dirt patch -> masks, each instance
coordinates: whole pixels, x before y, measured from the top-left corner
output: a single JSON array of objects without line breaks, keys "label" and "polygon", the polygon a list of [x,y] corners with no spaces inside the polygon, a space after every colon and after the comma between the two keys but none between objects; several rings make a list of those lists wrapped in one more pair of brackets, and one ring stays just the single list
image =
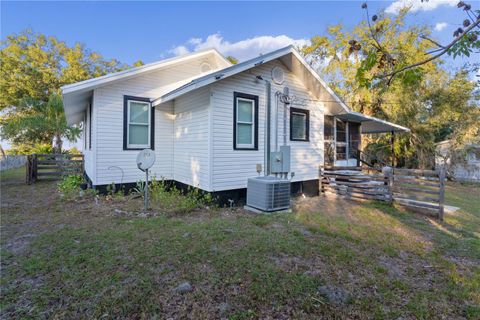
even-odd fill
[{"label": "dirt patch", "polygon": [[4,248],[12,253],[17,255],[22,254],[25,252],[29,245],[31,239],[37,236],[36,234],[30,233],[29,234],[25,234],[21,236],[8,240],[4,247]]}]

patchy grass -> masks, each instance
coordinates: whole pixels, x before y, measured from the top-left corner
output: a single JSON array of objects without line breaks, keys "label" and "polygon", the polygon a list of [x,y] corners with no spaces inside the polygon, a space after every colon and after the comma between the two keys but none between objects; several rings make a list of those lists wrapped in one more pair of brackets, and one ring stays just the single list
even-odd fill
[{"label": "patchy grass", "polygon": [[0,172],[0,179],[5,183],[9,182],[13,182],[17,183],[23,179],[25,179],[26,174],[25,167],[19,167],[21,168],[12,169],[1,171]]},{"label": "patchy grass", "polygon": [[[238,209],[205,209],[177,215],[157,207],[154,217],[144,218],[117,215],[115,210],[140,211],[142,207],[141,199],[117,197],[89,197],[72,201],[61,200],[54,182],[41,182],[28,186],[22,183],[23,175],[2,174],[1,214],[1,318],[179,318],[227,318],[232,319],[271,318],[279,319],[302,318],[463,318],[476,319],[480,317],[480,212],[478,201],[480,189],[473,185],[448,185],[446,203],[462,207],[460,211],[446,215],[444,222],[375,202],[359,203],[322,198],[297,199],[293,214],[253,215]],[[192,284],[193,290],[183,295],[172,290],[185,280]],[[320,288],[328,288],[346,299],[335,299],[335,295],[325,294]]]}]

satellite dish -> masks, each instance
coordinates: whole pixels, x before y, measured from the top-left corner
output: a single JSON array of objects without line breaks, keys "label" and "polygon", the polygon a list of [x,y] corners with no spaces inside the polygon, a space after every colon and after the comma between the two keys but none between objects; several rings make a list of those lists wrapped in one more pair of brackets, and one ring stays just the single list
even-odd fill
[{"label": "satellite dish", "polygon": [[146,173],[145,185],[144,192],[144,210],[148,210],[148,184],[149,186],[148,178],[149,174],[148,169],[152,167],[155,161],[155,152],[150,149],[142,149],[137,156],[136,160],[138,168]]},{"label": "satellite dish", "polygon": [[155,161],[155,152],[150,149],[145,149],[141,151],[138,153],[136,160],[138,168],[143,171],[147,170],[152,167]]},{"label": "satellite dish", "polygon": [[277,66],[272,69],[272,78],[274,82],[275,83],[280,85],[284,83],[285,77],[284,71],[281,67]]}]

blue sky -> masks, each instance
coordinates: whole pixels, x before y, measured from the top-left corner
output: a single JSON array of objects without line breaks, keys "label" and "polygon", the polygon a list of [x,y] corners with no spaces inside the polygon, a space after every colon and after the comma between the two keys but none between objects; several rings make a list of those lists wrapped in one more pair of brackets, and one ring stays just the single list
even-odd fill
[{"label": "blue sky", "polygon": [[[116,58],[123,62],[130,63],[140,59],[147,63],[188,51],[209,46],[215,46],[225,54],[231,54],[242,60],[255,56],[263,52],[293,43],[303,44],[312,36],[324,33],[329,24],[343,23],[348,29],[365,18],[360,1],[279,2],[106,2],[11,2],[1,1],[1,39],[9,34],[19,32],[26,28],[31,28],[35,31],[54,36],[71,44],[79,42],[109,58]],[[415,1],[415,13],[409,21],[434,27],[440,23],[447,24],[442,30],[434,31],[434,37],[444,42],[450,41],[452,32],[464,18],[463,13],[454,6],[458,0],[431,0],[423,4],[418,0],[403,0],[399,1],[367,1],[372,15],[382,9],[392,12],[405,1]],[[455,61],[454,66],[460,65],[461,61]]]}]

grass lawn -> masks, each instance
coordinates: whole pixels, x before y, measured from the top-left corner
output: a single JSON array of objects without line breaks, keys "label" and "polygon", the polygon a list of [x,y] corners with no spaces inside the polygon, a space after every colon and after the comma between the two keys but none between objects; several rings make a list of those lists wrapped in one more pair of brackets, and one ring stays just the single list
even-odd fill
[{"label": "grass lawn", "polygon": [[[124,214],[141,208],[141,200],[121,197],[89,197],[65,201],[56,190],[56,182],[41,182],[31,185],[23,184],[24,170],[1,172],[1,318],[116,318],[201,319],[210,318],[247,319],[253,318],[292,319],[346,318],[351,319],[480,318],[480,187],[473,185],[451,184],[447,185],[446,204],[462,207],[460,211],[445,214],[445,222],[375,202],[360,203],[321,197],[296,200],[293,214],[254,215],[239,209],[203,209],[184,214],[165,214],[160,207],[154,209],[155,216],[146,217]],[[183,282],[189,282],[193,289],[183,294],[173,290]]]}]

